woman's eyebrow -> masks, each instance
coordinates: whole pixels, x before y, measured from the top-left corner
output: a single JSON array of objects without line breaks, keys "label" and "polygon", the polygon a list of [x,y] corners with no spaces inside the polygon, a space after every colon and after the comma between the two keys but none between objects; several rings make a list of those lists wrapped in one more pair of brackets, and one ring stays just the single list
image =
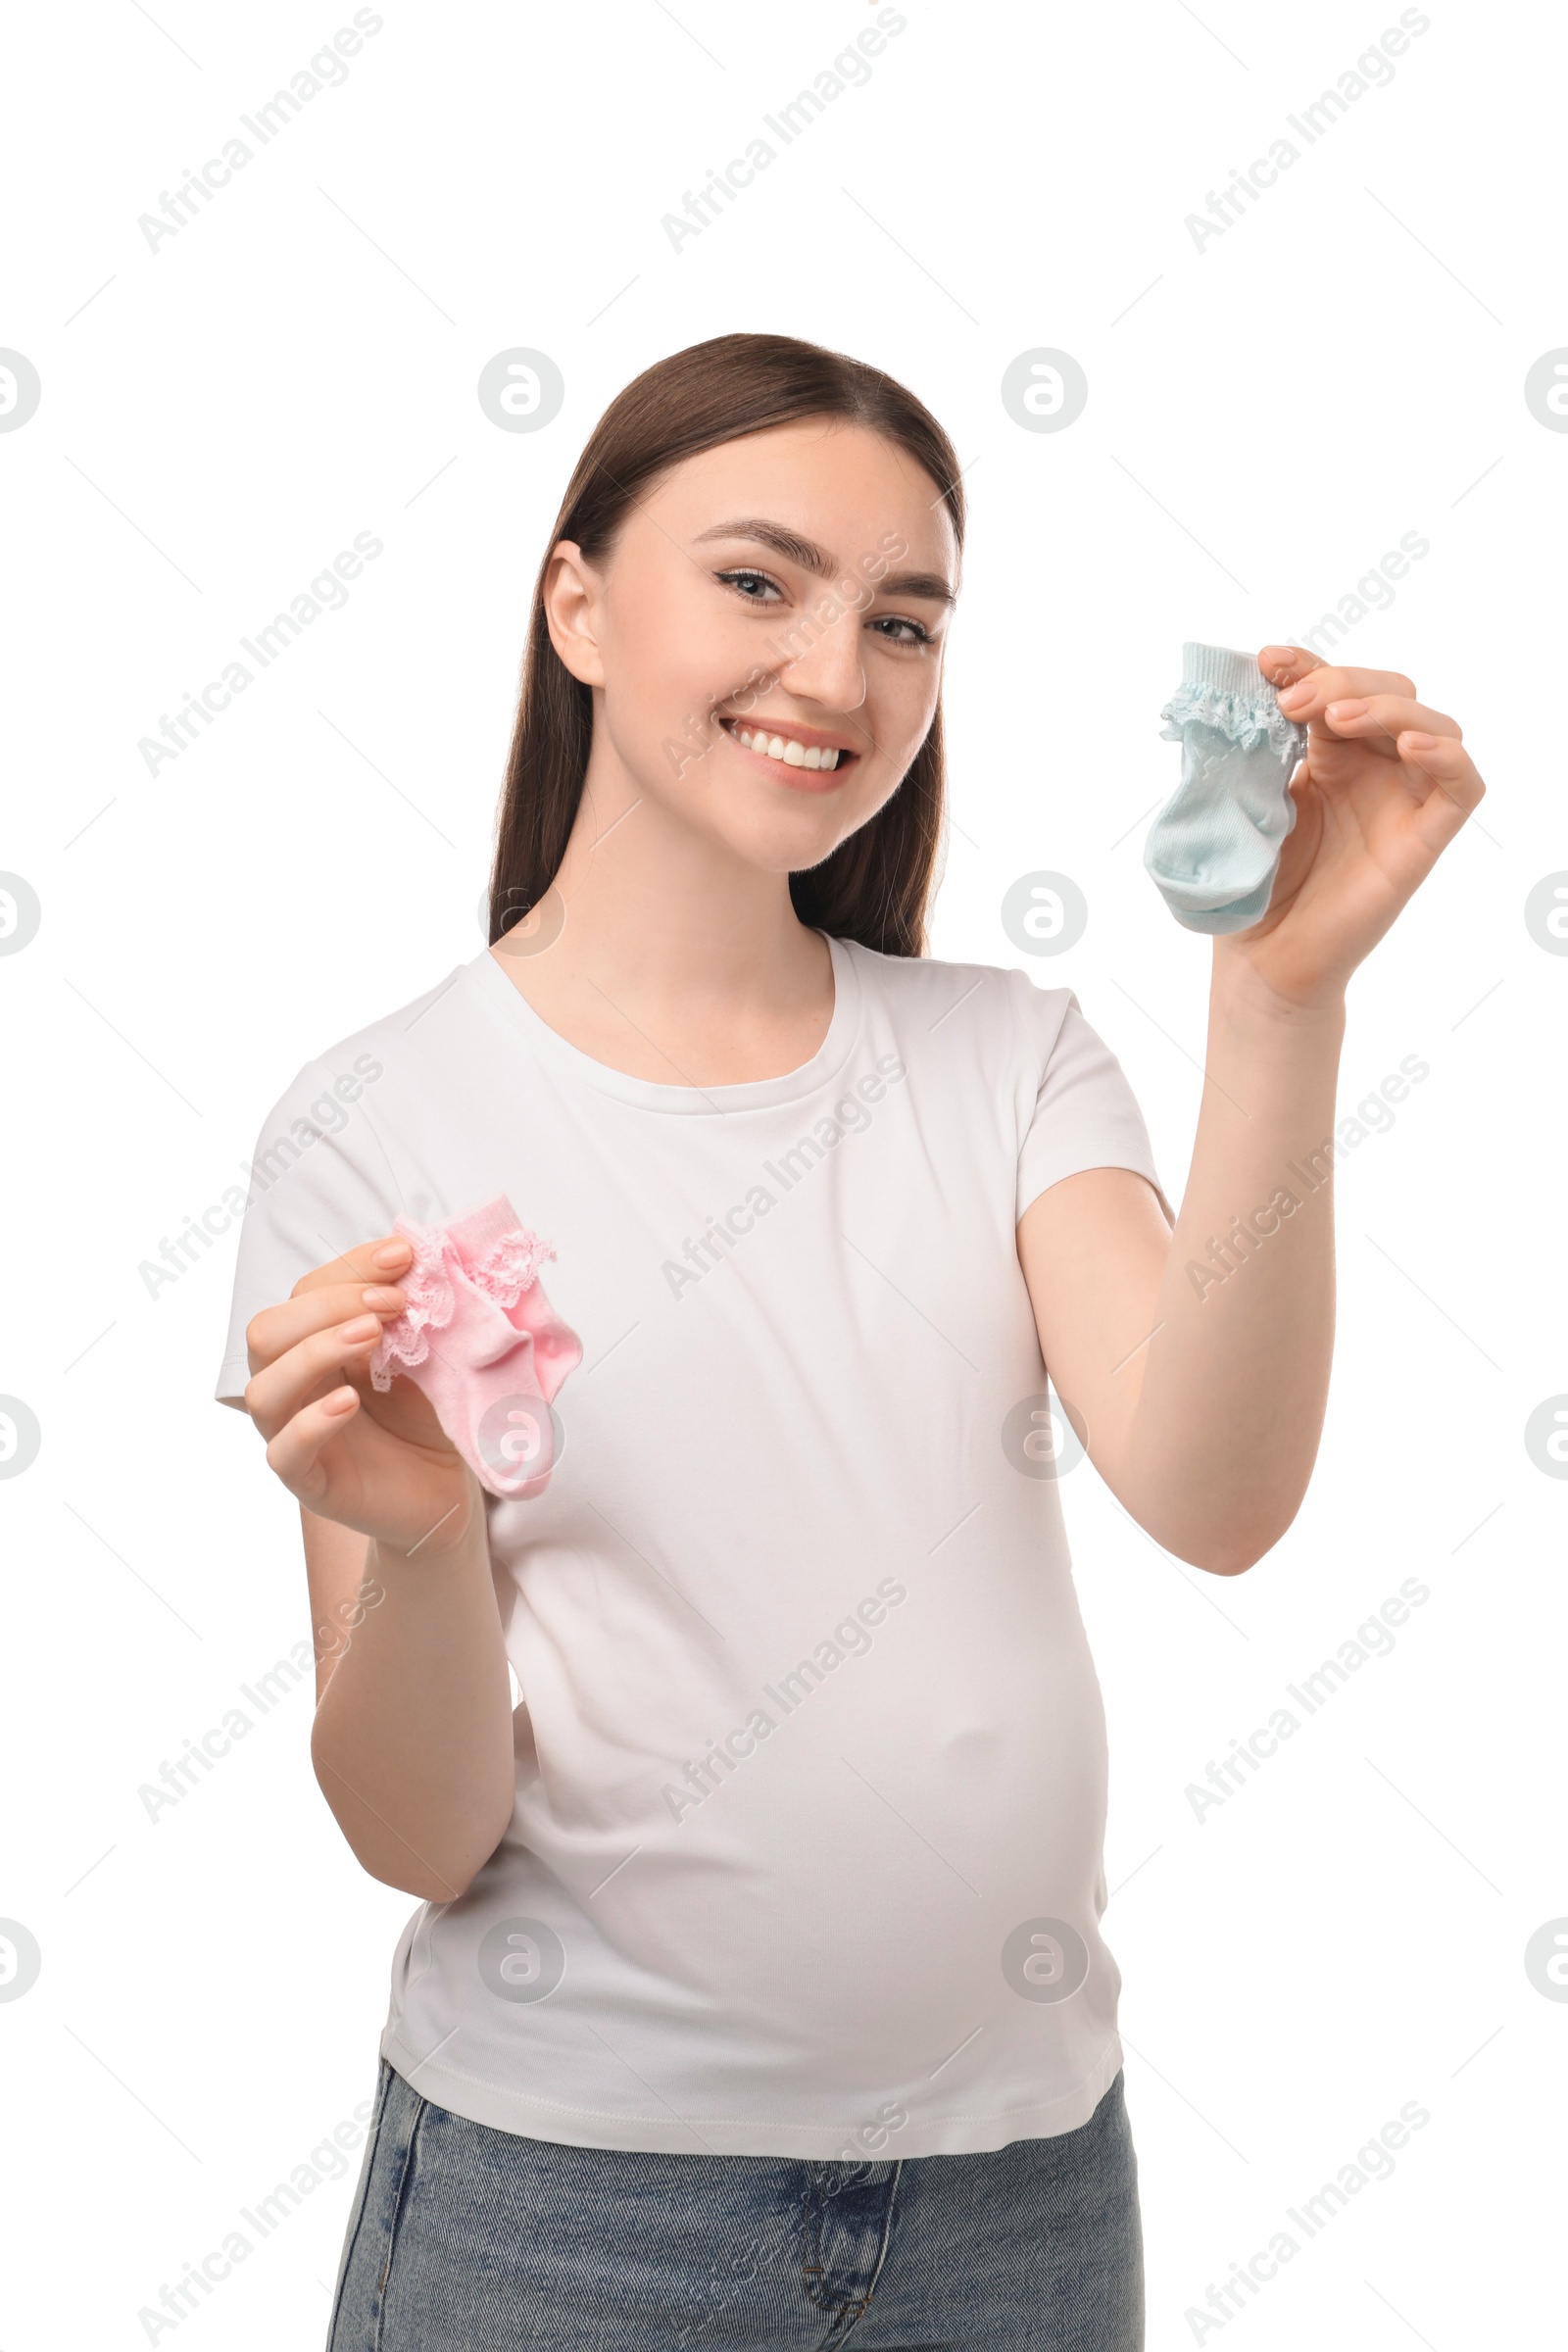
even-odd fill
[{"label": "woman's eyebrow", "polygon": [[[742,517],[719,523],[697,535],[697,545],[712,539],[739,538],[751,539],[771,549],[777,556],[825,580],[835,580],[845,568],[836,557],[808,538],[764,517]],[[913,596],[948,605],[956,604],[956,592],[941,574],[908,570],[869,583],[880,593]]]},{"label": "woman's eyebrow", "polygon": [[878,594],[910,597],[936,602],[952,607],[956,603],[956,593],[942,575],[918,571],[891,573],[879,581],[867,582]]}]

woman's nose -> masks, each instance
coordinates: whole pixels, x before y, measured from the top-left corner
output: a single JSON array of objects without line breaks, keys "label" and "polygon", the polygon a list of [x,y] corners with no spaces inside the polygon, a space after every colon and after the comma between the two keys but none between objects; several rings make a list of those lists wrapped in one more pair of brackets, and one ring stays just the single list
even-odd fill
[{"label": "woman's nose", "polygon": [[808,613],[801,625],[801,635],[809,631],[811,640],[777,673],[786,691],[815,702],[829,711],[847,714],[858,710],[866,699],[866,681],[860,655],[859,616],[853,609],[826,622]]}]

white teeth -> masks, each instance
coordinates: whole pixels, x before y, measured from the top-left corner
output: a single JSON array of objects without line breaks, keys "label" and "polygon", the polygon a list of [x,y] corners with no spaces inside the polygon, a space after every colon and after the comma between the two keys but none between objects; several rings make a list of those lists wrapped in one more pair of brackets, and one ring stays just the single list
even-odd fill
[{"label": "white teeth", "polygon": [[839,762],[839,751],[833,747],[806,747],[796,739],[748,730],[737,724],[732,729],[736,740],[745,748],[781,760],[787,764],[812,769],[834,770]]}]

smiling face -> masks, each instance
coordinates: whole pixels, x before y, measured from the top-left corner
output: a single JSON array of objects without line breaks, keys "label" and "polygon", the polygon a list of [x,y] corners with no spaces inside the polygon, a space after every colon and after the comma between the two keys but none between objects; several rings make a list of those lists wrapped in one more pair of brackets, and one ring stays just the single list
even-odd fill
[{"label": "smiling face", "polygon": [[590,789],[695,831],[754,868],[781,874],[818,864],[893,794],[925,738],[937,706],[946,629],[957,584],[957,545],[946,503],[926,472],[895,443],[858,425],[821,417],[755,433],[682,461],[634,507],[606,561],[590,565],[568,542],[557,550],[546,592],[553,641],[569,670],[595,690]]}]

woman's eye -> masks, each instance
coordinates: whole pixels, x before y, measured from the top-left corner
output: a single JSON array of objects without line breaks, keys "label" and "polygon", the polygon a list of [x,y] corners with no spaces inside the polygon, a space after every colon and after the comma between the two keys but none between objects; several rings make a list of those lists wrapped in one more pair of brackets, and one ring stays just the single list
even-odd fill
[{"label": "woman's eye", "polygon": [[781,593],[774,582],[766,575],[757,571],[739,570],[718,574],[720,580],[737,588],[748,601],[762,603]]},{"label": "woman's eye", "polygon": [[[928,645],[931,641],[929,633],[920,623],[904,616],[884,615],[872,624],[873,628],[888,637],[890,642],[903,645]],[[909,633],[893,635],[894,631]]]}]

